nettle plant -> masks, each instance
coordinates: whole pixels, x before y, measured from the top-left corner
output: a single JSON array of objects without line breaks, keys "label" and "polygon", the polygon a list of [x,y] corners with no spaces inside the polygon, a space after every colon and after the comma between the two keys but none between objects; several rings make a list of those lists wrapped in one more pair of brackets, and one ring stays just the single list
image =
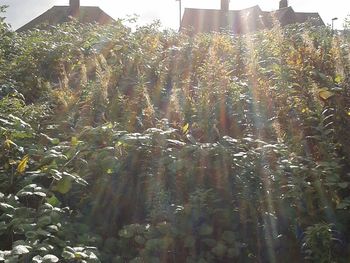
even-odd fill
[{"label": "nettle plant", "polygon": [[[32,106],[25,106],[24,102],[11,95],[1,100],[1,106],[10,106],[2,108],[0,114],[2,144],[0,178],[0,213],[1,222],[0,227],[1,247],[0,260],[7,262],[60,262],[64,259],[71,260],[85,260],[89,262],[99,262],[95,248],[86,246],[76,246],[70,219],[72,211],[67,207],[62,205],[64,199],[59,200],[57,196],[66,194],[75,184],[83,186],[87,184],[81,177],[71,172],[69,164],[75,156],[76,146],[72,143],[65,143],[56,138],[51,138],[42,132],[40,125],[45,119],[48,110],[43,106],[38,107]],[[22,113],[21,118],[10,114],[4,115],[8,111]],[[79,235],[79,229],[74,229],[75,235]],[[67,237],[73,238],[68,241]]]},{"label": "nettle plant", "polygon": [[337,234],[334,230],[330,224],[320,223],[321,224],[316,224],[307,228],[305,232],[304,243],[303,245],[308,258],[314,262],[333,262],[333,254],[332,256],[333,246],[337,243],[342,241],[336,238]]}]

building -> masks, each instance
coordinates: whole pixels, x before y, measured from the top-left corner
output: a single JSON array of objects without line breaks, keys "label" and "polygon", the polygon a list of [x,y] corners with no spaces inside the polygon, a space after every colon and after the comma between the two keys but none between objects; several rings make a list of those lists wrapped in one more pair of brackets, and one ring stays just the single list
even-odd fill
[{"label": "building", "polygon": [[281,0],[279,4],[279,9],[274,11],[262,11],[258,5],[246,9],[238,10],[229,10],[229,0],[221,0],[221,10],[205,9],[200,9],[186,8],[181,23],[180,31],[187,31],[192,34],[201,33],[228,31],[234,34],[243,34],[260,30],[271,28],[276,24],[283,26],[296,23],[303,23],[309,20],[316,25],[325,25],[318,13],[307,13],[295,12],[292,7],[288,5],[288,0]]},{"label": "building", "polygon": [[41,25],[54,25],[59,24],[70,21],[73,19],[77,19],[80,23],[92,23],[96,22],[100,24],[106,24],[114,22],[115,20],[98,7],[94,6],[80,6],[80,0],[70,0],[70,6],[54,6],[41,15],[31,21],[17,30],[17,32],[20,32],[35,28]]}]

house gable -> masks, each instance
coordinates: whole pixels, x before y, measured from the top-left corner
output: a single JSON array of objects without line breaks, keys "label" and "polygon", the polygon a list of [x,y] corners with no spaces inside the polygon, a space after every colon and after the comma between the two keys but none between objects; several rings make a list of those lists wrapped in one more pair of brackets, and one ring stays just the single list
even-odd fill
[{"label": "house gable", "polygon": [[76,19],[82,23],[93,23],[106,24],[111,23],[115,20],[98,7],[90,6],[84,6],[79,8],[79,12],[76,12],[75,16],[72,16],[71,10],[69,6],[55,6],[23,26],[16,31],[21,32],[32,29],[38,27],[48,25],[55,25],[60,24],[71,21],[72,19]]}]

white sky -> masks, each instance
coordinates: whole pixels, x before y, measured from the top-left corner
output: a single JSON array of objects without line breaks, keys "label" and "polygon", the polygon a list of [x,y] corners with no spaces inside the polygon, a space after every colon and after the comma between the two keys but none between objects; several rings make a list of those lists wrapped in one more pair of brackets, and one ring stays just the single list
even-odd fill
[{"label": "white sky", "polygon": [[[106,13],[115,18],[124,18],[128,15],[139,14],[139,24],[149,23],[158,18],[164,27],[177,29],[179,25],[179,6],[176,0],[81,0],[81,5],[99,5]],[[42,13],[54,5],[68,5],[69,0],[0,0],[0,5],[10,5],[6,12],[7,20],[15,30]],[[345,17],[350,14],[350,0],[289,0],[289,3],[295,11],[302,12],[319,12],[321,16],[326,24],[331,24],[331,19],[335,17],[340,18],[335,23],[335,28],[341,28]],[[270,11],[278,8],[279,0],[231,0],[230,9],[239,9],[253,6],[258,4],[263,10]],[[183,7],[202,8],[211,8],[215,9],[220,7],[220,0],[182,0]]]}]

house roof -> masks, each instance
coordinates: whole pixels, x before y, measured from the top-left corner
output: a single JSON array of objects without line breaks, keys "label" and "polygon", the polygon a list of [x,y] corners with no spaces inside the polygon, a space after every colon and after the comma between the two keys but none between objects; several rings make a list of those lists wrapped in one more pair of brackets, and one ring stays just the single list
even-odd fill
[{"label": "house roof", "polygon": [[301,13],[297,12],[295,13],[296,17],[298,23],[303,23],[310,19],[315,19],[319,21],[320,25],[325,25],[319,13]]},{"label": "house roof", "polygon": [[[42,24],[47,24],[52,25],[59,24],[70,21],[72,19],[70,15],[70,6],[55,6],[53,7],[23,26],[16,31],[19,32],[25,31],[36,27]],[[82,23],[92,23],[96,22],[100,24],[107,24],[113,22],[115,20],[98,7],[92,6],[83,6],[79,8],[79,10],[76,19]]]},{"label": "house roof", "polygon": [[198,9],[186,8],[182,21],[181,25],[181,29],[189,28],[193,29],[195,33],[204,32],[219,31],[223,29],[230,30],[234,33],[243,33],[251,28],[251,27],[262,28],[265,22],[259,16],[262,12],[259,6],[255,6],[246,9],[238,10],[232,10],[228,11],[209,9]]},{"label": "house roof", "polygon": [[235,34],[243,34],[256,31],[263,29],[270,28],[277,22],[284,26],[289,24],[305,22],[311,18],[319,19],[318,22],[314,21],[314,23],[318,23],[318,25],[325,25],[318,13],[300,13],[296,12],[290,7],[283,8],[272,12],[262,11],[260,7],[257,5],[252,7],[240,10],[229,10],[229,11],[210,9],[200,9],[186,8],[182,19],[180,31],[190,29],[192,34],[203,32],[205,33],[215,31],[220,31],[227,30]]}]

